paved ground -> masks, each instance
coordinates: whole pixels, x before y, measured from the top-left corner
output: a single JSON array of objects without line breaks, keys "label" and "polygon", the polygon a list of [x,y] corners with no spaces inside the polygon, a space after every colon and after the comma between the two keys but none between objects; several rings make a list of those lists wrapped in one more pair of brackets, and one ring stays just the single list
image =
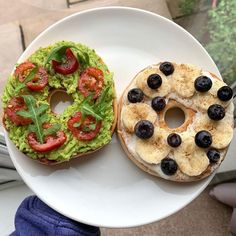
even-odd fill
[{"label": "paved ground", "polygon": [[[164,0],[147,0],[143,1],[137,0],[94,0],[84,1],[68,0],[54,0],[48,1],[40,0],[36,1],[26,0],[0,0],[0,30],[1,34],[0,41],[0,49],[1,53],[0,60],[0,93],[7,76],[11,71],[17,59],[23,51],[26,46],[43,30],[52,23],[72,13],[93,7],[113,5],[118,5],[138,7],[158,13],[167,17],[171,18],[169,11]],[[231,209],[211,199],[208,195],[208,188],[194,201],[182,210],[174,215],[167,218],[159,222],[144,226],[130,229],[102,229],[102,235],[107,236],[129,236],[134,235],[153,236],[157,235],[164,236],[200,236],[225,236],[230,235],[228,227],[232,211]]]},{"label": "paved ground", "polygon": [[138,227],[131,229],[102,229],[102,235],[107,236],[172,236],[227,236],[231,235],[228,228],[228,223],[231,217],[232,209],[225,206],[216,201],[211,199],[208,194],[210,188],[207,188],[201,195],[190,204],[186,207],[177,213],[159,222],[140,227]]}]

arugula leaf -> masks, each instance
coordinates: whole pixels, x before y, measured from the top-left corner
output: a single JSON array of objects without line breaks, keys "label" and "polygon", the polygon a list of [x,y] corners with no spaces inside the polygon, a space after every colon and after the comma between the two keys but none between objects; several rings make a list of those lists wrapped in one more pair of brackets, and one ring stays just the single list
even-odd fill
[{"label": "arugula leaf", "polygon": [[109,86],[105,88],[105,89],[95,103],[92,103],[92,99],[94,95],[95,94],[90,94],[83,102],[81,105],[81,106],[80,110],[82,114],[82,116],[83,120],[86,115],[91,115],[97,119],[98,120],[102,120],[104,117],[103,113],[104,111],[107,107],[108,103],[106,103],[106,101],[110,87],[111,86]]},{"label": "arugula leaf", "polygon": [[83,114],[86,115],[92,115],[94,117],[98,120],[102,120],[103,118],[98,114],[97,114],[95,109],[93,108],[95,107],[88,104],[84,104],[81,108],[81,112],[83,116]]},{"label": "arugula leaf", "polygon": [[28,110],[21,110],[16,113],[24,117],[31,118],[33,122],[34,123],[29,126],[29,130],[35,132],[38,140],[39,140],[40,144],[44,142],[44,135],[43,122],[40,116],[40,115],[48,109],[49,105],[43,104],[41,106],[37,107],[35,98],[31,95],[22,95],[27,106]]},{"label": "arugula leaf", "polygon": [[90,130],[95,130],[96,126],[96,124],[92,123],[94,124],[90,124],[89,126]]},{"label": "arugula leaf", "polygon": [[57,132],[61,129],[61,125],[59,124],[53,124],[50,128],[46,129],[44,129],[44,134],[45,136],[50,135],[51,135]]},{"label": "arugula leaf", "polygon": [[41,115],[40,118],[42,123],[45,123],[48,119],[48,115],[49,114],[45,113]]},{"label": "arugula leaf", "polygon": [[36,126],[34,124],[30,124],[28,128],[29,131],[32,132],[36,132]]},{"label": "arugula leaf", "polygon": [[53,60],[57,60],[55,61],[61,62],[63,57],[64,57],[66,49],[71,47],[70,45],[66,46],[67,45],[63,45],[58,47],[57,47],[53,49],[46,59],[45,63],[43,64],[46,65],[49,61]]},{"label": "arugula leaf", "polygon": [[95,130],[96,128],[96,124],[92,123],[94,124],[90,124],[84,127],[83,127],[82,131],[88,132],[89,131]]},{"label": "arugula leaf", "polygon": [[22,83],[15,88],[16,93],[17,93],[23,88],[27,86],[23,83]]},{"label": "arugula leaf", "polygon": [[38,114],[38,109],[40,109],[40,107],[38,108],[36,108],[36,101],[33,96],[29,95],[24,95],[21,97],[23,97],[30,113],[31,113],[31,117],[34,123],[35,127],[35,132],[37,137],[41,144],[42,142],[43,144],[43,130],[42,123]]},{"label": "arugula leaf", "polygon": [[25,110],[21,110],[17,112],[17,114],[26,118],[31,118],[31,113]]},{"label": "arugula leaf", "polygon": [[77,128],[78,127],[81,125],[81,122],[75,122],[73,125],[73,127]]},{"label": "arugula leaf", "polygon": [[22,88],[26,87],[26,84],[34,79],[35,77],[38,72],[38,68],[37,66],[33,68],[26,77],[24,81],[19,85],[15,88],[16,93],[18,93]]},{"label": "arugula leaf", "polygon": [[107,98],[110,87],[109,85],[107,88],[106,86],[106,88],[99,97],[97,101],[96,102],[96,107],[97,107],[96,109],[101,112],[105,110],[106,108],[107,103],[105,103],[106,98]]},{"label": "arugula leaf", "polygon": [[76,48],[77,54],[77,58],[80,63],[80,65],[83,69],[87,67],[88,66],[90,62],[89,61],[89,57],[87,53],[86,52],[82,52],[82,51]]},{"label": "arugula leaf", "polygon": [[100,120],[102,120],[102,118],[98,113],[97,115],[96,110],[94,106],[95,104],[92,103],[92,98],[93,100],[94,93],[89,93],[91,94],[87,97],[85,99],[81,105],[81,109],[80,110],[82,114],[82,119],[84,119],[86,115],[91,115],[97,119]]},{"label": "arugula leaf", "polygon": [[45,112],[49,107],[49,105],[45,104],[43,104],[37,108],[37,112],[36,110],[38,116]]},{"label": "arugula leaf", "polygon": [[55,48],[54,48],[48,56],[44,64],[45,65],[51,61],[51,60],[55,60],[59,62],[62,62],[65,54],[66,49],[69,48],[73,49],[77,56],[77,58],[80,63],[83,69],[89,65],[89,57],[87,53],[80,50],[80,49],[73,45],[63,45]]}]

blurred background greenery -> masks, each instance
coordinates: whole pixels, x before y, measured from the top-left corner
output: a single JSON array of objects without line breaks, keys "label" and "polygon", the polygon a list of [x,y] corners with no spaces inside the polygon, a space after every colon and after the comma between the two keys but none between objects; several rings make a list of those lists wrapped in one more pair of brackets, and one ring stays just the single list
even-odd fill
[{"label": "blurred background greenery", "polygon": [[203,45],[212,57],[217,65],[224,79],[227,83],[236,87],[236,0],[180,0],[178,5],[182,20],[180,21],[177,19],[181,17],[176,17],[177,23],[182,23],[182,26],[188,29],[188,27],[194,27],[183,21],[185,16],[186,21],[191,21],[191,24],[199,24],[198,15],[205,19],[202,23],[191,32]]}]

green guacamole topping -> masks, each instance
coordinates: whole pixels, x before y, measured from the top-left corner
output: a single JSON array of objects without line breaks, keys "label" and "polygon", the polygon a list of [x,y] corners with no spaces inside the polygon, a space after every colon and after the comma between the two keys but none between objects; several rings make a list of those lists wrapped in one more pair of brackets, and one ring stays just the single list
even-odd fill
[{"label": "green guacamole topping", "polygon": [[[69,105],[61,114],[55,114],[51,112],[50,107],[47,112],[48,116],[48,122],[52,124],[61,124],[61,128],[65,133],[67,137],[67,141],[62,146],[47,153],[40,153],[35,151],[28,145],[27,136],[29,132],[28,125],[24,126],[17,126],[6,117],[5,123],[6,127],[9,132],[9,137],[22,152],[34,159],[45,157],[50,160],[55,160],[60,161],[69,160],[72,156],[94,150],[108,143],[111,139],[111,132],[110,130],[114,120],[113,105],[113,100],[115,96],[113,79],[113,75],[101,59],[94,50],[89,48],[86,46],[79,43],[65,41],[61,41],[45,48],[40,48],[26,60],[33,63],[37,66],[43,66],[48,72],[49,78],[48,85],[41,91],[33,92],[26,88],[20,91],[23,94],[32,94],[36,100],[38,105],[43,104],[48,104],[49,89],[58,88],[64,89],[72,96],[74,100],[73,104]],[[66,75],[62,75],[54,72],[51,65],[51,61],[45,64],[50,53],[56,48],[63,45],[71,47],[72,52],[76,48],[82,52],[88,53],[89,61],[89,66],[92,67],[98,68],[103,71],[104,77],[104,83],[103,90],[108,88],[108,92],[105,100],[106,106],[106,110],[102,122],[102,127],[98,135],[93,139],[89,141],[81,141],[74,137],[70,130],[67,127],[67,122],[75,112],[80,111],[81,104],[85,98],[77,89],[79,77],[82,70],[81,66],[72,74]],[[12,74],[9,78],[2,97],[3,107],[5,108],[12,97],[20,95],[15,93],[15,89],[21,84]]]}]

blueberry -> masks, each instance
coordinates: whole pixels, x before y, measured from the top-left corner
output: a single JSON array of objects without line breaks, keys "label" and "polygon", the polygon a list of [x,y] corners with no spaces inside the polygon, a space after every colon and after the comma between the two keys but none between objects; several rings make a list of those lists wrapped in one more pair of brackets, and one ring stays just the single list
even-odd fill
[{"label": "blueberry", "polygon": [[154,126],[150,121],[146,120],[140,120],[135,126],[135,128],[134,128],[136,136],[140,138],[141,139],[147,139],[151,137],[152,137],[152,136],[154,132]]},{"label": "blueberry", "polygon": [[168,175],[172,175],[175,174],[178,168],[176,161],[170,158],[164,158],[161,162],[161,170],[162,170],[164,174]]},{"label": "blueberry", "polygon": [[210,133],[208,131],[202,130],[203,131],[199,131],[195,136],[195,142],[198,147],[204,148],[208,148],[212,143],[212,137]]},{"label": "blueberry", "polygon": [[228,101],[232,98],[233,94],[233,93],[232,89],[228,86],[224,86],[220,88],[217,93],[218,98],[222,101]]},{"label": "blueberry", "polygon": [[210,106],[207,111],[208,115],[210,119],[218,121],[219,120],[223,119],[225,115],[225,110],[222,106],[217,104],[214,104]]},{"label": "blueberry", "polygon": [[179,135],[175,133],[172,133],[168,135],[167,140],[168,144],[172,147],[178,147],[181,143],[182,141],[180,135]]},{"label": "blueberry", "polygon": [[142,90],[138,88],[133,88],[135,89],[131,89],[128,93],[127,97],[128,97],[129,102],[133,103],[137,103],[142,101],[144,97],[144,94]]},{"label": "blueberry", "polygon": [[205,92],[210,90],[212,86],[212,82],[210,78],[206,76],[202,76],[198,77],[195,81],[194,85],[196,90],[199,92]]},{"label": "blueberry", "polygon": [[172,63],[170,62],[165,62],[161,63],[159,68],[161,72],[167,76],[173,73],[174,71],[174,67]]},{"label": "blueberry", "polygon": [[162,83],[162,79],[160,75],[156,74],[152,74],[148,76],[147,82],[148,86],[152,89],[156,89],[160,87]]},{"label": "blueberry", "polygon": [[152,108],[156,111],[160,111],[164,109],[166,105],[165,99],[162,97],[156,96],[158,97],[153,98],[151,104]]},{"label": "blueberry", "polygon": [[220,158],[220,152],[218,150],[214,149],[210,149],[209,151],[208,149],[207,156],[211,164],[216,163],[217,163],[217,162]]}]

